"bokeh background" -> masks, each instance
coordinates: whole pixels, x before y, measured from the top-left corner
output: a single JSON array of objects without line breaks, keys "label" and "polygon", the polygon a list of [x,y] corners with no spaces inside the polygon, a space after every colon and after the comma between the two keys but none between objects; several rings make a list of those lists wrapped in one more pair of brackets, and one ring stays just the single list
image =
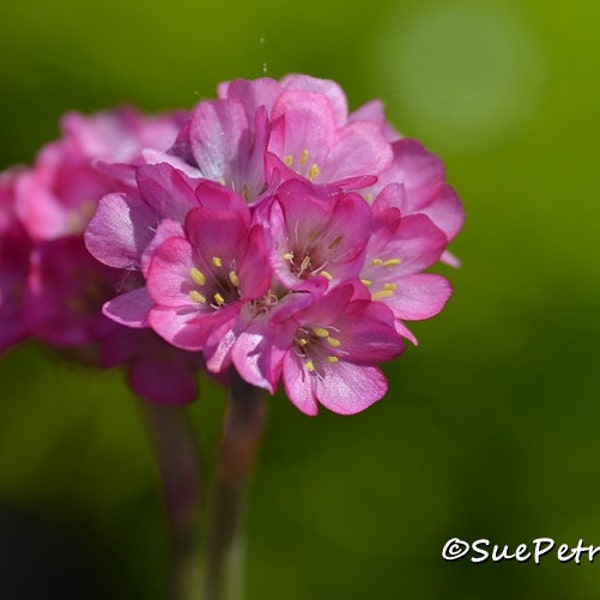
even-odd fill
[{"label": "bokeh background", "polygon": [[[452,280],[456,291],[443,315],[414,327],[421,344],[387,367],[391,388],[386,398],[363,414],[348,419],[323,412],[315,419],[303,416],[280,394],[269,400],[269,424],[249,498],[247,587],[249,599],[534,598],[600,598],[600,564],[561,564],[553,554],[540,564],[444,562],[440,550],[451,536],[515,546],[545,535],[560,543],[600,545],[600,379],[599,180],[600,136],[600,3],[594,2],[379,0],[355,4],[340,0],[221,2],[134,0],[35,0],[30,3],[3,2],[0,8],[0,168],[31,162],[38,147],[58,136],[58,118],[69,109],[91,112],[129,101],[148,111],[192,107],[199,99],[213,96],[219,80],[302,72],[339,81],[347,92],[352,109],[375,96],[384,100],[389,118],[407,135],[419,138],[446,161],[448,177],[464,201],[468,222],[450,249],[462,259],[461,270],[442,269]],[[27,343],[0,359],[0,598],[51,598],[50,589],[63,589],[61,598],[163,599],[166,542],[156,466],[135,400],[117,373],[99,374],[56,361]],[[215,455],[225,401],[224,390],[204,383],[201,399],[191,410],[209,462]],[[2,582],[21,581],[22,595],[4,596]],[[26,595],[33,582],[46,587],[47,595]]]}]

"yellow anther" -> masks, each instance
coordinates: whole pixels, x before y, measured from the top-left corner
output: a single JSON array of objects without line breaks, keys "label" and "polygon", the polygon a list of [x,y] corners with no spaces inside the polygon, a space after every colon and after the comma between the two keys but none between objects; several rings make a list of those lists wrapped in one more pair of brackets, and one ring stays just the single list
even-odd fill
[{"label": "yellow anther", "polygon": [[376,258],[372,260],[371,263],[373,266],[379,266],[383,264],[383,260],[379,258]]},{"label": "yellow anther", "polygon": [[196,290],[193,290],[189,292],[189,296],[192,301],[196,303],[205,303],[206,299],[201,293]]},{"label": "yellow anther", "polygon": [[238,275],[233,270],[229,272],[229,279],[232,284],[236,287],[238,287],[240,282],[239,279]]},{"label": "yellow anther", "polygon": [[293,163],[293,157],[292,155],[288,155],[284,158],[284,162],[287,167],[291,167]]},{"label": "yellow anther", "polygon": [[215,301],[215,303],[219,306],[221,306],[225,304],[225,301],[221,294],[217,292],[218,293],[215,293],[213,297]]},{"label": "yellow anther", "polygon": [[373,194],[369,193],[368,193],[366,194],[365,195],[365,199],[368,203],[372,203],[374,198],[373,199]]},{"label": "yellow anther", "polygon": [[387,298],[393,296],[393,291],[384,289],[377,292],[372,295],[372,299],[375,300],[379,300]]},{"label": "yellow anther", "polygon": [[338,357],[331,355],[332,356],[328,356],[327,359],[329,363],[336,363],[339,361]]},{"label": "yellow anther", "polygon": [[310,258],[309,256],[305,256],[300,266],[300,268],[301,272],[305,271],[310,265]]},{"label": "yellow anther", "polygon": [[328,343],[333,347],[339,347],[341,344],[340,340],[337,339],[332,337],[328,337],[327,340]]},{"label": "yellow anther", "polygon": [[308,340],[304,338],[300,338],[298,341],[299,345],[303,347],[307,345],[308,344]]},{"label": "yellow anther", "polygon": [[372,285],[372,281],[368,279],[361,279],[361,281],[364,285],[368,287]]},{"label": "yellow anther", "polygon": [[402,263],[402,260],[399,258],[392,258],[394,259],[389,259],[383,262],[383,266],[387,267],[394,266],[398,265]]},{"label": "yellow anther", "polygon": [[327,329],[320,327],[315,327],[311,330],[319,337],[325,338],[329,336],[329,333]]},{"label": "yellow anther", "polygon": [[397,288],[398,287],[396,283],[385,283],[383,287],[383,290],[388,291],[395,291]]},{"label": "yellow anther", "polygon": [[288,252],[283,255],[284,260],[290,261],[293,260],[294,256],[294,254],[290,252]]},{"label": "yellow anther", "polygon": [[333,280],[333,276],[328,272],[324,270],[323,270],[319,273],[323,276],[329,281],[331,281]]},{"label": "yellow anther", "polygon": [[344,237],[340,235],[334,240],[333,241],[328,247],[329,250],[332,250],[338,246],[341,242],[343,238]]},{"label": "yellow anther", "polygon": [[308,371],[310,372],[314,372],[315,368],[313,362],[311,361],[306,361],[305,365]]},{"label": "yellow anther", "polygon": [[303,166],[307,163],[309,156],[309,152],[306,148],[305,150],[303,150],[299,163],[302,167]]},{"label": "yellow anther", "polygon": [[310,167],[307,177],[310,181],[311,181],[320,174],[320,169],[316,163],[312,163],[314,164]]},{"label": "yellow anther", "polygon": [[213,256],[212,259],[213,265],[217,267],[222,267],[222,262],[221,258],[217,256]]},{"label": "yellow anther", "polygon": [[190,275],[195,284],[202,285],[204,285],[206,281],[206,277],[205,276],[200,270],[195,267],[193,267],[190,271]]},{"label": "yellow anther", "polygon": [[308,238],[307,241],[307,243],[312,243],[314,242],[320,237],[321,233],[318,229],[316,230],[314,230]]}]

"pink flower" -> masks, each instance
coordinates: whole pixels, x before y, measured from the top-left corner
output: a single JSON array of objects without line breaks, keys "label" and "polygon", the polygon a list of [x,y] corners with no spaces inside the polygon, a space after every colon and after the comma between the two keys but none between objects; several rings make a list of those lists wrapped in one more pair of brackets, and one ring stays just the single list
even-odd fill
[{"label": "pink flower", "polygon": [[358,277],[364,258],[364,250],[371,232],[372,216],[369,206],[360,196],[340,190],[324,190],[299,180],[290,180],[281,185],[269,206],[265,232],[271,264],[280,282],[291,290],[309,289],[314,277],[323,277],[332,285]]},{"label": "pink flower", "polygon": [[33,245],[31,240],[21,223],[17,219],[14,208],[15,190],[18,178],[23,175],[23,171],[17,169],[0,173],[0,354],[26,337],[28,333],[24,318],[24,312],[23,299],[29,267],[29,255]]},{"label": "pink flower", "polygon": [[266,261],[260,229],[250,227],[250,212],[244,205],[243,210],[229,211],[201,207],[190,212],[185,223],[185,237],[172,237],[163,242],[155,252],[147,275],[148,291],[155,303],[149,315],[149,321],[153,328],[172,344],[190,350],[202,350],[212,334],[225,335],[236,325],[242,305],[267,293],[271,278],[270,271],[265,266]]},{"label": "pink flower", "polygon": [[[178,403],[191,401],[196,395],[195,374],[202,364],[202,356],[173,348],[151,330],[140,331],[121,326],[101,313],[103,305],[118,293],[138,289],[146,283],[141,275],[122,269],[114,269],[94,259],[84,246],[83,230],[102,196],[108,193],[136,193],[138,183],[135,177],[137,165],[142,163],[141,150],[146,145],[162,149],[170,147],[177,134],[180,115],[150,117],[142,116],[130,108],[115,112],[100,113],[89,117],[69,113],[62,121],[64,137],[42,149],[33,169],[8,172],[0,177],[0,352],[28,335],[50,346],[65,357],[105,368],[123,364],[127,366],[130,387],[149,401]],[[143,171],[138,175],[142,185],[153,188],[155,202],[160,205],[164,191],[156,181],[145,182]],[[136,219],[137,233],[141,228],[139,214]]]},{"label": "pink flower", "polygon": [[362,411],[387,393],[387,380],[376,364],[393,359],[403,351],[403,345],[394,328],[392,314],[383,307],[364,299],[353,299],[354,289],[353,285],[344,285],[330,292],[319,301],[294,315],[294,330],[292,342],[283,360],[283,379],[286,392],[291,401],[306,414],[313,415],[317,413],[318,403],[339,414],[352,414]]},{"label": "pink flower", "polygon": [[391,309],[396,319],[396,328],[399,334],[416,343],[416,339],[404,325],[403,320],[421,320],[430,318],[440,312],[451,294],[451,287],[446,278],[436,274],[422,272],[439,261],[447,245],[447,238],[425,214],[410,214],[403,218],[399,210],[393,207],[386,208],[380,195],[373,206],[375,226],[367,247],[365,260],[360,274],[361,282],[368,288],[372,301],[384,303]]},{"label": "pink flower", "polygon": [[[455,190],[445,182],[445,171],[441,160],[422,146],[418,141],[410,139],[401,139],[392,143],[394,158],[389,168],[381,174],[376,184],[362,192],[371,203],[378,195],[383,194],[387,206],[397,206],[402,215],[421,214],[428,216],[435,225],[444,232],[448,241],[452,241],[464,223],[464,211]],[[444,261],[454,266],[458,266],[457,260],[448,254],[443,254]]]},{"label": "pink flower", "polygon": [[141,159],[141,149],[147,145],[165,150],[174,141],[181,119],[180,115],[164,117],[143,117],[132,109],[124,108],[118,111],[102,113],[87,117],[74,113],[65,114],[62,121],[63,138],[45,146],[38,154],[34,168],[20,178],[17,193],[17,213],[34,240],[51,240],[67,235],[82,233],[89,220],[94,213],[99,199],[107,193],[129,188],[132,166],[102,170],[99,166],[107,162],[114,163],[132,163]]}]

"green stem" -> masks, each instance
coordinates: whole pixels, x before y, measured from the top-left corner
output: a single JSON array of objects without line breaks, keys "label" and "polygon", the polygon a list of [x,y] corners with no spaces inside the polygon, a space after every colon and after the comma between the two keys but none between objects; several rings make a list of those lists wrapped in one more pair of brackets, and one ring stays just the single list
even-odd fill
[{"label": "green stem", "polygon": [[141,406],[152,439],[161,477],[167,519],[170,555],[167,599],[172,600],[202,600],[200,593],[200,559],[198,555],[198,533],[201,508],[202,484],[199,451],[189,416],[185,407],[156,404],[142,401]]},{"label": "green stem", "polygon": [[205,584],[205,600],[243,600],[244,573],[243,520],[247,482],[253,468],[264,427],[266,412],[263,391],[246,383],[235,372],[232,376],[230,399],[218,462],[215,489],[214,506],[207,552]]}]

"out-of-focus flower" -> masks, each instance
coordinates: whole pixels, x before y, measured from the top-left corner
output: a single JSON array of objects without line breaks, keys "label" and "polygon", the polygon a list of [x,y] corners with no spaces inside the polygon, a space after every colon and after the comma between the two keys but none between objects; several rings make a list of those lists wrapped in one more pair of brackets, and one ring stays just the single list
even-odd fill
[{"label": "out-of-focus flower", "polygon": [[24,320],[24,309],[23,300],[29,268],[29,256],[33,243],[22,224],[18,219],[14,211],[15,189],[18,178],[23,175],[20,169],[14,169],[0,174],[0,354],[26,337],[27,329]]},{"label": "out-of-focus flower", "polygon": [[145,116],[129,107],[112,112],[99,113],[90,117],[71,112],[62,119],[62,137],[41,149],[32,168],[11,170],[0,176],[0,352],[29,336],[54,348],[61,356],[104,368],[127,364],[129,384],[135,392],[150,401],[173,403],[190,402],[196,395],[196,373],[202,363],[202,356],[174,348],[149,329],[137,331],[117,324],[102,313],[102,306],[115,295],[136,287],[136,280],[129,271],[112,269],[91,256],[84,245],[83,231],[102,197],[113,192],[137,190],[136,166],[143,163],[141,151],[146,147],[163,150],[172,145],[185,118],[185,113]]}]

